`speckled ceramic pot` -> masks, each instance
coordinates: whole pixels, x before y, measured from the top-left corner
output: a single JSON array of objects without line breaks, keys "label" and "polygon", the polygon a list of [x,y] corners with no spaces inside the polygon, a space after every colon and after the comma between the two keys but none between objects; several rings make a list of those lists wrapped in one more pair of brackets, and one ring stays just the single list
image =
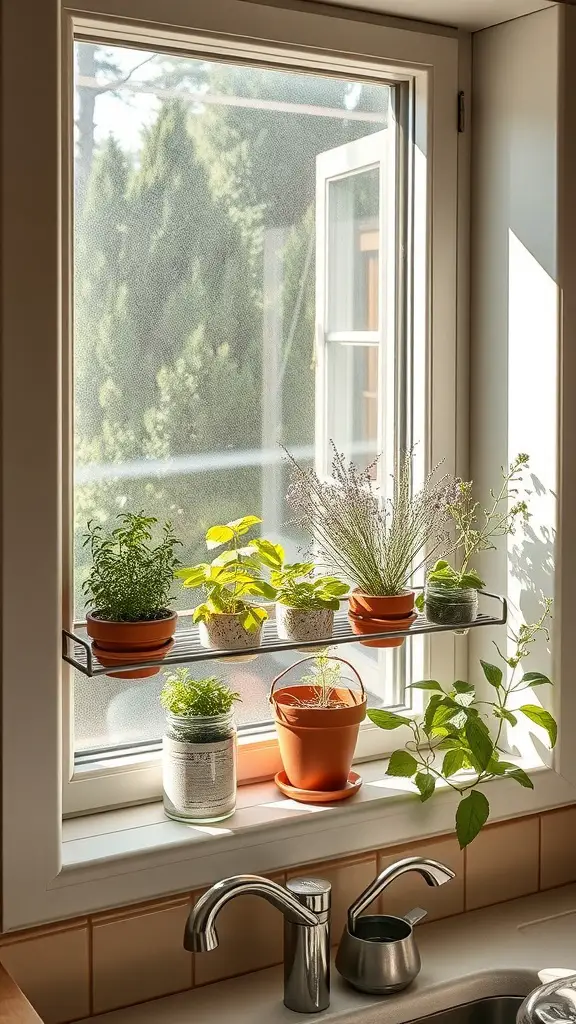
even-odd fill
[{"label": "speckled ceramic pot", "polygon": [[245,629],[241,622],[241,613],[229,614],[221,613],[212,615],[207,622],[199,622],[199,639],[203,647],[214,650],[244,650],[259,647],[261,642],[262,627],[250,632]]},{"label": "speckled ceramic pot", "polygon": [[330,609],[325,608],[317,609],[306,609],[290,607],[279,602],[276,605],[276,614],[277,634],[280,639],[294,642],[299,641],[305,642],[319,639],[330,638],[333,632],[334,612]]}]

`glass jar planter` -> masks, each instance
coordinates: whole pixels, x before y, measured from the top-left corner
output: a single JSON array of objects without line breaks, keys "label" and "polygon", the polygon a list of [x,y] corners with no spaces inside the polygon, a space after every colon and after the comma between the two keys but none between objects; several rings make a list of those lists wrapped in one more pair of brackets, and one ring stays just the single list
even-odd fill
[{"label": "glass jar planter", "polygon": [[430,622],[440,625],[466,626],[476,619],[478,611],[478,591],[473,588],[450,587],[427,582],[424,594],[424,610],[426,617]]},{"label": "glass jar planter", "polygon": [[168,713],[163,741],[163,796],[165,813],[169,818],[190,823],[205,823],[222,821],[234,813],[236,802],[237,776],[237,733],[233,711],[215,716],[178,716]]}]

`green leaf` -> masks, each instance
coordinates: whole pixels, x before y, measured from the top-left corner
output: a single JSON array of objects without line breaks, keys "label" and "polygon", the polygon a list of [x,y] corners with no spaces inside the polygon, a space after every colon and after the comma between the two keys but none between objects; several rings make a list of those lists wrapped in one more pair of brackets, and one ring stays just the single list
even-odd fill
[{"label": "green leaf", "polygon": [[534,789],[534,784],[526,772],[521,769],[516,767],[506,773],[506,777],[512,778],[520,784],[524,788]]},{"label": "green leaf", "polygon": [[487,732],[481,725],[478,719],[474,718],[468,718],[464,728],[466,737],[474,763],[480,771],[484,771],[491,759],[494,749],[494,745],[492,740]]},{"label": "green leaf", "polygon": [[434,694],[430,699],[424,715],[424,730],[428,733],[432,727],[432,723],[440,702],[444,701],[444,696],[441,694]]},{"label": "green leaf", "polygon": [[544,709],[535,705],[524,705],[519,710],[529,719],[534,723],[547,731],[549,738],[551,747],[556,746],[557,736],[557,724],[552,715]]},{"label": "green leaf", "polygon": [[415,606],[418,612],[422,613],[424,611],[424,607],[425,603],[424,595],[421,591],[417,596],[415,600]]},{"label": "green leaf", "polygon": [[234,531],[229,525],[217,525],[210,528],[207,532],[205,536],[207,547],[209,550],[231,541],[234,537]]},{"label": "green leaf", "polygon": [[407,718],[386,710],[380,709],[368,709],[367,716],[373,723],[380,728],[388,731],[396,729],[403,725],[409,725],[411,721]]},{"label": "green leaf", "polygon": [[496,688],[500,688],[502,685],[502,678],[503,674],[500,668],[484,661],[481,659],[480,661],[485,677],[490,684]]},{"label": "green leaf", "polygon": [[425,680],[417,682],[410,684],[408,684],[408,688],[412,688],[417,689],[428,691],[438,691],[442,694],[444,692],[442,688],[439,683],[433,680]]},{"label": "green leaf", "polygon": [[539,671],[534,671],[525,673],[520,681],[521,684],[525,684],[527,686],[533,687],[541,685],[553,685],[552,681],[544,674]]},{"label": "green leaf", "polygon": [[468,760],[465,749],[460,748],[449,749],[444,758],[442,768],[442,773],[446,778],[450,778],[463,768],[468,766]]},{"label": "green leaf", "polygon": [[243,582],[241,587],[237,588],[237,593],[247,594],[264,597],[268,600],[275,600],[277,592],[275,588],[263,580],[253,579],[251,578]]},{"label": "green leaf", "polygon": [[475,689],[473,685],[465,681],[459,680],[456,680],[452,688],[459,694],[464,693],[474,693]]},{"label": "green leaf", "polygon": [[461,748],[462,744],[461,740],[455,736],[447,735],[441,742],[435,745],[435,750],[450,750],[454,749]]},{"label": "green leaf", "polygon": [[189,588],[196,588],[200,586],[205,582],[209,566],[207,565],[200,565],[192,568],[178,571],[177,575],[183,579],[182,587]]},{"label": "green leaf", "polygon": [[460,709],[450,698],[445,698],[436,705],[430,721],[430,731],[437,729],[450,723],[458,713]]},{"label": "green leaf", "polygon": [[469,795],[460,801],[456,814],[456,832],[461,850],[469,845],[477,836],[488,819],[489,813],[489,803],[484,794],[477,790],[472,790]]},{"label": "green leaf", "polygon": [[457,704],[463,708],[468,708],[474,702],[476,698],[476,694],[473,688],[470,692],[460,692],[455,694],[454,699]]},{"label": "green leaf", "polygon": [[459,586],[462,588],[468,588],[480,590],[486,585],[483,580],[475,570],[470,570],[459,577]]},{"label": "green leaf", "polygon": [[420,793],[421,802],[425,802],[433,796],[435,790],[436,782],[435,778],[430,774],[418,772],[415,776],[414,782]]},{"label": "green leaf", "polygon": [[272,569],[280,569],[283,563],[285,554],[283,547],[279,544],[275,544],[263,538],[256,538],[250,542],[250,546],[256,549],[264,565]]},{"label": "green leaf", "polygon": [[226,525],[238,536],[247,533],[251,527],[262,522],[261,518],[253,515],[248,515],[230,522]]},{"label": "green leaf", "polygon": [[396,750],[390,757],[388,767],[386,772],[387,776],[407,777],[413,776],[417,770],[418,765],[416,760],[407,750]]},{"label": "green leaf", "polygon": [[505,708],[494,706],[494,713],[496,717],[503,719],[513,726],[517,726],[517,718],[512,712]]}]

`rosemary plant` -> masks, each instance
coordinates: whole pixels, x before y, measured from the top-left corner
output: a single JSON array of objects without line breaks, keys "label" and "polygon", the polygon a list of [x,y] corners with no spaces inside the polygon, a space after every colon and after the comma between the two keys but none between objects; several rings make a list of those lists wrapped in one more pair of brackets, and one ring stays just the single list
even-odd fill
[{"label": "rosemary plant", "polygon": [[430,555],[445,550],[448,543],[447,529],[448,509],[458,498],[456,483],[449,475],[438,479],[436,467],[426,478],[420,490],[412,493],[412,452],[405,452],[393,481],[392,497],[385,499],[371,477],[374,463],[365,470],[360,470],[333,446],[332,480],[322,480],[313,469],[303,469],[287,451],[292,467],[292,476],[287,499],[299,522],[310,534],[327,568],[349,580],[364,593],[375,596],[392,596],[403,592],[411,577]]}]

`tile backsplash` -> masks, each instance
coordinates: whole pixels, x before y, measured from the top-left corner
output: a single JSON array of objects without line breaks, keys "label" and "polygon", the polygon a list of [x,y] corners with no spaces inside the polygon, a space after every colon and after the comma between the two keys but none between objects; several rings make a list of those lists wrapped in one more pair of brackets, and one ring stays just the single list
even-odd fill
[{"label": "tile backsplash", "polygon": [[[186,893],[178,896],[0,937],[0,958],[46,1024],[67,1024],[87,1016],[138,1003],[280,963],[282,959],[282,917],[266,901],[253,897],[240,897],[223,910],[219,919],[220,948],[208,954],[189,955],[182,949],[183,926],[192,903],[201,893]],[[436,889],[429,888],[415,875],[400,877],[382,897],[380,911],[401,915],[419,904],[427,908],[429,921],[576,881],[576,863],[570,838],[576,829],[576,806],[488,826],[466,852],[461,852],[454,836],[443,836],[327,862],[307,864],[273,876],[279,882],[303,873],[325,876],[333,885],[333,942],[338,944],[349,905],[378,872],[397,859],[418,855],[440,860],[455,870],[456,879]]]}]

